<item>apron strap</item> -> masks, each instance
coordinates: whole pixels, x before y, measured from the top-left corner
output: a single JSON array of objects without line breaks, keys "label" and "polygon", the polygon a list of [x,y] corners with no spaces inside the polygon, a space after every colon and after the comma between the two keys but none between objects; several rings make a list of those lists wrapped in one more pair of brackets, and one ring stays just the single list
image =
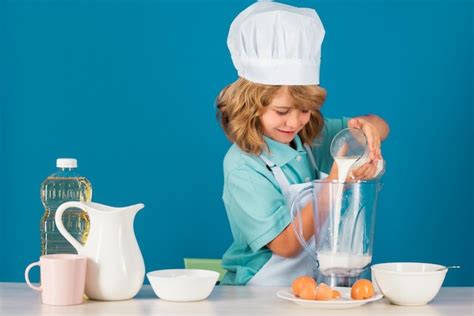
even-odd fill
[{"label": "apron strap", "polygon": [[[290,185],[286,177],[280,167],[267,158],[261,154],[259,156],[274,175],[283,192],[287,192]],[[316,175],[316,179],[321,179],[321,175],[316,163],[314,156],[310,147],[308,144],[304,144],[304,147],[308,155],[310,161],[312,165],[315,170]]]},{"label": "apron strap", "polygon": [[280,187],[283,192],[287,192],[290,184],[289,183],[286,177],[280,167],[267,158],[265,157],[261,154],[260,157],[266,165],[271,171],[275,177],[277,182],[280,186]]},{"label": "apron strap", "polygon": [[304,147],[309,157],[310,161],[316,172],[316,179],[321,179],[321,175],[319,170],[317,166],[315,158],[309,145],[308,144],[304,144]]}]

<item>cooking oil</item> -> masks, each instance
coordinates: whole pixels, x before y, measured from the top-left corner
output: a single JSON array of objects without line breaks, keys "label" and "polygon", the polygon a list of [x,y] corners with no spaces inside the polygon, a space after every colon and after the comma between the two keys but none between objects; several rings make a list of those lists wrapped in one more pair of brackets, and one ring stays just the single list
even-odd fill
[{"label": "cooking oil", "polygon": [[[46,178],[41,185],[40,194],[45,211],[40,223],[41,241],[41,251],[42,255],[60,253],[77,253],[74,247],[61,235],[56,226],[55,219],[55,213],[58,207],[64,202],[73,201],[90,202],[92,197],[92,186],[88,179],[78,174],[76,170],[77,166],[77,159],[61,158],[57,160],[57,171]],[[87,213],[80,209],[74,208],[70,208],[63,213],[63,223],[68,232],[82,244],[86,242],[89,231],[89,219]]]}]

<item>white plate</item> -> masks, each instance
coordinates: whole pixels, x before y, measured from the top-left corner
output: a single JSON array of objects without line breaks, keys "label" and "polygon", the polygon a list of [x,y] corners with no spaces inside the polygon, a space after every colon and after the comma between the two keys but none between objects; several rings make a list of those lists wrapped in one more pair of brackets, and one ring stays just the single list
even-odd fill
[{"label": "white plate", "polygon": [[347,309],[352,308],[363,305],[367,303],[379,300],[384,296],[378,293],[377,293],[371,298],[364,300],[355,300],[351,299],[351,288],[340,287],[332,288],[338,290],[341,294],[341,298],[328,301],[307,300],[299,298],[293,295],[292,291],[289,289],[284,289],[280,290],[276,293],[278,297],[283,299],[288,300],[305,307],[319,309]]}]

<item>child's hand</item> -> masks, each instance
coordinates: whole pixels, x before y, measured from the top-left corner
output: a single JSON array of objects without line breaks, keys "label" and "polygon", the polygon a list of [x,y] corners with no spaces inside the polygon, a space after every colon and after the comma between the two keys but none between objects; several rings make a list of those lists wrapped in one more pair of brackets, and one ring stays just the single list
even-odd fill
[{"label": "child's hand", "polygon": [[[369,162],[363,165],[356,169],[350,171],[345,180],[345,181],[354,180],[366,180],[374,178],[376,174],[377,170],[377,162],[375,159],[374,162]],[[331,170],[328,176],[328,179],[334,180],[338,180],[338,171],[337,164],[335,163],[334,162]]]},{"label": "child's hand", "polygon": [[[361,129],[363,131],[367,138],[369,150],[369,157],[370,163],[366,164],[355,170],[357,174],[366,174],[371,172],[374,166],[376,169],[377,160],[382,160],[381,149],[381,137],[377,126],[370,121],[364,117],[356,117],[348,121],[348,127]],[[353,176],[357,178],[355,174]]]},{"label": "child's hand", "polygon": [[371,162],[368,162],[358,168],[351,170],[348,177],[349,178],[353,180],[366,180],[374,178],[376,174],[377,170],[377,161],[375,160]]}]

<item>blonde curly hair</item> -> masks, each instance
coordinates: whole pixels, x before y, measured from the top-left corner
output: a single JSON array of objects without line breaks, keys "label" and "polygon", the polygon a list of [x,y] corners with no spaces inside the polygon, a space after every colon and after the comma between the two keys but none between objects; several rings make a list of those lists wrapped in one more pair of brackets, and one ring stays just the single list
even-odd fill
[{"label": "blonde curly hair", "polygon": [[303,143],[312,144],[313,140],[320,134],[324,124],[323,117],[320,111],[326,97],[326,90],[316,85],[287,86],[275,85],[269,85],[254,83],[242,78],[240,78],[224,88],[218,96],[216,101],[217,113],[217,117],[221,124],[228,139],[245,152],[257,155],[267,148],[264,141],[261,126],[260,117],[264,112],[266,107],[271,103],[272,99],[281,88],[287,88],[290,96],[293,101],[293,106],[300,110],[311,110],[311,116],[309,121],[299,133]]}]

